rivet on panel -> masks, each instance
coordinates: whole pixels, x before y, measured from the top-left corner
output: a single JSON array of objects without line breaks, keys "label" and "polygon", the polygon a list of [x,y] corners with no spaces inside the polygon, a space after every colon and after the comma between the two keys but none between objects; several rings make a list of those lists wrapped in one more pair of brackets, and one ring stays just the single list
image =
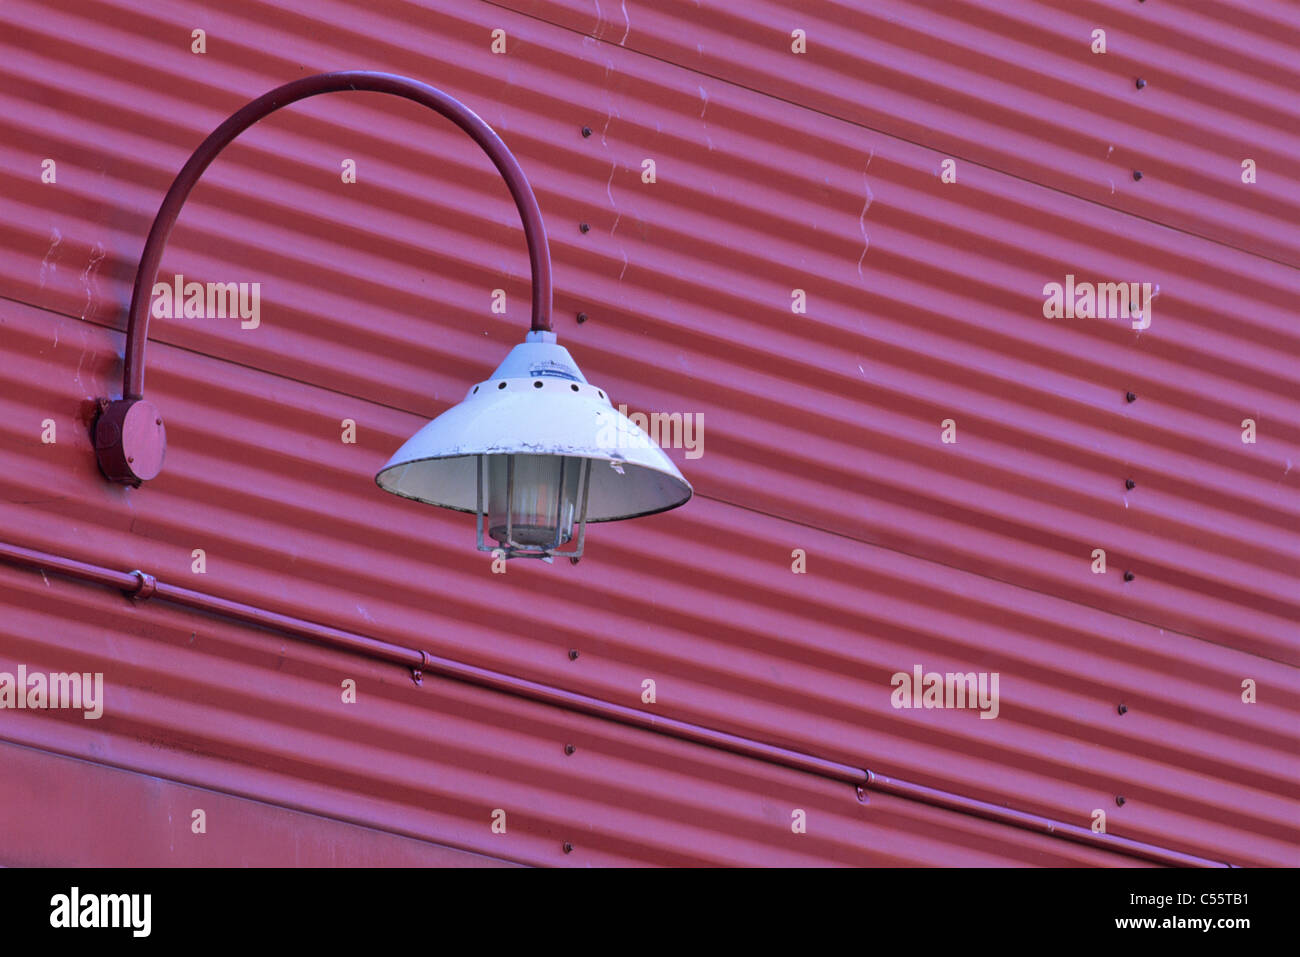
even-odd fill
[{"label": "rivet on panel", "polygon": [[585,138],[589,138],[592,134],[591,128],[587,126],[583,126],[581,130],[582,136]]},{"label": "rivet on panel", "polygon": [[1118,705],[1117,711],[1121,715],[1126,714],[1128,710],[1127,705],[1122,703]]},{"label": "rivet on panel", "polygon": [[590,228],[588,223],[582,222],[579,226],[581,232],[585,234],[589,232]]},{"label": "rivet on panel", "polygon": [[1135,170],[1132,175],[1134,180],[1137,181],[1141,180],[1143,178],[1143,174],[1140,170]]},{"label": "rivet on panel", "polygon": [[1126,489],[1131,490],[1135,488],[1136,484],[1133,479],[1129,478],[1130,479],[1126,479],[1125,484]]},{"label": "rivet on panel", "polygon": [[579,651],[576,649],[572,649],[568,652],[570,660],[577,660],[579,657]]},{"label": "rivet on panel", "polygon": [[588,315],[584,312],[579,312],[576,317],[577,323],[581,324],[585,323],[588,319]]},{"label": "rivet on panel", "polygon": [[1131,391],[1127,391],[1125,397],[1127,402],[1132,403],[1136,401],[1137,395]]},{"label": "rivet on panel", "polygon": [[1141,78],[1136,78],[1135,84],[1137,89],[1143,89],[1146,85],[1145,79]]},{"label": "rivet on panel", "polygon": [[1129,582],[1133,581],[1135,579],[1135,575],[1132,571],[1126,570],[1123,575],[1124,581]]},{"label": "rivet on panel", "polygon": [[576,750],[576,747],[570,743],[565,745],[564,750],[565,754],[570,756],[574,754]]},{"label": "rivet on panel", "polygon": [[573,849],[573,845],[569,842],[565,841],[562,846],[563,848],[563,852],[566,854],[572,853]]},{"label": "rivet on panel", "polygon": [[1126,803],[1126,799],[1121,795],[1115,798],[1117,806],[1122,806]]},{"label": "rivet on panel", "polygon": [[868,803],[867,793],[864,787],[859,786],[856,789],[857,800],[861,803]]}]

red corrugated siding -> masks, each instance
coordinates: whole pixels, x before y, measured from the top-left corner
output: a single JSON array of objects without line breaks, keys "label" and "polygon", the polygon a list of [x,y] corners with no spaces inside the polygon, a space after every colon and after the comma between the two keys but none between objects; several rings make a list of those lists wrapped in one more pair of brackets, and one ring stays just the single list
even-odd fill
[{"label": "red corrugated siding", "polygon": [[[1278,53],[1294,47],[1294,11],[1281,4],[1189,12],[1157,5],[1032,6],[875,4],[721,8],[609,1],[596,14],[582,4],[243,3],[219,12],[196,5],[5,3],[0,71],[0,349],[0,539],[174,582],[636,708],[651,676],[662,714],[1083,827],[1103,807],[1111,833],[1223,862],[1298,864],[1299,394],[1294,170],[1296,71]],[[19,662],[106,672],[116,704],[99,724],[0,711],[0,738],[512,860],[534,863],[1130,863],[1132,859],[880,794],[861,805],[853,787],[441,680],[416,688],[402,672],[173,609],[5,570],[0,671]],[[263,283],[263,326],[155,320],[148,389],[167,419],[170,446],[164,475],[136,492],[100,480],[84,429],[92,398],[117,393],[126,303],[144,235],[168,182],[203,136],[245,101],[289,78],[338,67],[403,72],[461,97],[500,132],[534,183],[553,241],[558,332],[590,379],[633,408],[704,413],[705,456],[671,453],[698,492],[683,511],[594,530],[581,566],[514,564],[500,577],[472,549],[472,522],[382,495],[371,477],[398,443],[489,371],[527,326],[527,261],[514,207],[484,157],[451,125],[408,103],[358,93],[298,104],[255,126],[213,164],[187,206],[163,261],[163,275]],[[889,675],[914,666],[1001,673],[1001,716],[891,709]],[[1041,318],[1043,283],[1079,278],[1160,283],[1151,326]],[[339,680],[367,675],[365,708],[337,704]],[[519,821],[503,836],[488,831],[493,807]],[[1089,53],[1091,26],[1107,28],[1111,53]],[[810,809],[809,834],[789,833],[793,807]],[[358,445],[338,442],[340,419],[357,420]],[[359,183],[339,183],[341,158],[357,159]],[[942,158],[958,158],[958,184],[939,182]],[[808,550],[808,575],[790,574],[791,549]],[[1242,157],[1258,160],[1259,183],[1240,183]],[[38,182],[43,158],[58,160],[58,184]],[[510,294],[506,317],[488,311],[495,287]],[[808,315],[790,313],[791,289],[808,291]],[[1258,420],[1259,443],[1240,443],[1242,418]],[[188,52],[193,27],[208,32],[206,56]],[[809,53],[788,52],[793,28],[808,31]],[[207,575],[190,574],[191,549],[207,550]],[[1109,574],[1090,573],[1095,547],[1108,549]],[[1242,679],[1258,681],[1259,703],[1240,703]],[[42,419],[58,422],[59,443],[40,443]],[[957,445],[939,442],[944,418],[958,422]],[[493,28],[507,31],[507,54],[489,52]],[[655,158],[658,182],[641,183],[642,159]]]},{"label": "red corrugated siding", "polygon": [[52,755],[48,752],[0,742],[0,809],[4,815],[4,865],[26,867],[65,866],[70,862],[111,866],[126,861],[153,861],[175,866],[241,867],[254,866],[389,866],[490,867],[511,866],[503,861],[223,793],[181,785],[167,779]]}]

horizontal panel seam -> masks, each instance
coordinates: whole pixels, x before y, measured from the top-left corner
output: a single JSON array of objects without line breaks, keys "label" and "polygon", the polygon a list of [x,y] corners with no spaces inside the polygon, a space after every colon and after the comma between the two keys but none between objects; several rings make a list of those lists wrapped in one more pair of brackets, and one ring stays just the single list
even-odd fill
[{"label": "horizontal panel seam", "polygon": [[[353,827],[416,842],[431,848],[447,849],[459,853],[511,865],[532,866],[527,862],[421,835],[417,833],[383,826],[361,819],[350,818],[322,812],[308,805],[275,802],[253,793],[212,786],[203,782],[86,757],[79,753],[43,744],[35,744],[0,733],[0,743],[40,754],[74,761],[97,768],[142,776],[177,786],[263,805],[268,808],[287,810],[321,820],[340,823]],[[0,860],[0,867],[11,866]]]},{"label": "horizontal panel seam", "polygon": [[[805,528],[966,575],[970,575],[1011,588],[1050,598],[1147,627],[1160,629],[1171,634],[1276,664],[1295,668],[1295,663],[1267,654],[1240,648],[1174,627],[1170,624],[1135,616],[998,577],[856,536],[784,514],[766,511],[744,502],[696,491],[696,497],[746,511],[801,528]],[[152,337],[149,341],[200,358],[228,364],[252,372],[384,409],[423,418],[427,414],[392,405],[226,357],[204,352],[158,337]],[[8,302],[72,321],[86,323],[124,337],[124,331],[115,326],[65,313],[23,300],[0,295],[0,302]]]},{"label": "horizontal panel seam", "polygon": [[714,74],[693,68],[634,47],[614,43],[534,14],[525,12],[494,0],[482,0],[502,10],[601,44],[652,60],[672,68],[752,93],[757,96],[916,147],[940,156],[947,155],[1000,176],[1082,202],[1114,214],[1143,222],[1251,256],[1259,260],[1292,269],[1300,269],[1300,262],[1294,262],[1168,223],[1062,189],[956,153],[945,154],[939,148],[917,140],[913,140],[886,129],[878,129],[852,119]]},{"label": "horizontal panel seam", "polygon": [[0,561],[29,570],[46,571],[120,590],[129,596],[143,596],[281,632],[316,644],[404,666],[418,678],[425,672],[600,719],[653,732],[858,787],[1102,849],[1171,865],[1220,867],[1229,865],[1143,842],[1091,830],[949,792],[885,776],[817,756],[617,704],[550,685],[482,668],[408,647],[163,582],[141,571],[126,572],[0,541]]}]

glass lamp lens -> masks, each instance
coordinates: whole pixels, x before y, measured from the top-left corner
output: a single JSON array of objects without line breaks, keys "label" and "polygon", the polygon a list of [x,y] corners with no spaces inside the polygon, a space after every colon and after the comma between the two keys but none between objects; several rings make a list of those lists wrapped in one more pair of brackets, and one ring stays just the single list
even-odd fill
[{"label": "glass lamp lens", "polygon": [[544,547],[563,545],[572,538],[582,458],[554,455],[495,455],[487,457],[488,532],[501,546]]}]

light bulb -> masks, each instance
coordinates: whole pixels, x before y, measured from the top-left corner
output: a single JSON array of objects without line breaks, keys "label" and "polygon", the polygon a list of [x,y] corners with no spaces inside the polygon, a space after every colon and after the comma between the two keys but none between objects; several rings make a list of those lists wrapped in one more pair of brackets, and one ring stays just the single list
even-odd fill
[{"label": "light bulb", "polygon": [[556,455],[509,454],[487,456],[488,532],[502,547],[543,548],[558,547],[571,541],[583,462],[581,458]]}]

